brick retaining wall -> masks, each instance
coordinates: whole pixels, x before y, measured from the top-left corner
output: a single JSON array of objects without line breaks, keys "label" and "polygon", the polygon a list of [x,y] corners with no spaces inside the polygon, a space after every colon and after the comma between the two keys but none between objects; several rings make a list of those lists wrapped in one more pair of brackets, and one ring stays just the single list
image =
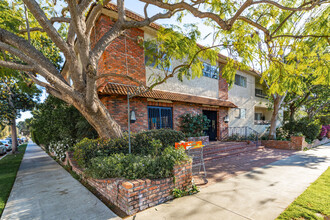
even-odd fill
[{"label": "brick retaining wall", "polygon": [[123,211],[128,215],[132,215],[138,212],[165,202],[173,198],[172,191],[175,188],[183,189],[187,187],[191,187],[192,181],[192,171],[191,162],[187,162],[183,164],[177,165],[174,168],[174,177],[153,180],[147,179],[129,180],[122,178],[95,179],[84,176],[83,169],[79,167],[72,157],[73,154],[67,152],[67,158],[69,163],[72,167],[72,170],[78,174],[93,187],[107,199]]},{"label": "brick retaining wall", "polygon": [[261,144],[266,147],[279,149],[290,150],[303,150],[304,148],[309,146],[307,142],[305,142],[305,138],[303,137],[291,137],[291,140],[289,141],[271,140],[263,140],[262,139]]}]

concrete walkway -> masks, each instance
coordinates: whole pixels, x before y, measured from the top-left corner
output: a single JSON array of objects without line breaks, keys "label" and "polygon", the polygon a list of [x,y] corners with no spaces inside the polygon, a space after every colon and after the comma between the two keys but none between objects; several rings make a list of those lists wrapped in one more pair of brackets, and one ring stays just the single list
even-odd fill
[{"label": "concrete walkway", "polygon": [[[213,184],[209,187],[201,188],[201,192],[193,196],[189,196],[174,200],[138,213],[135,217],[136,220],[175,219],[187,219],[191,220],[212,219],[216,220],[227,219],[234,220],[239,219],[273,220],[290,204],[313,182],[330,166],[330,144],[318,147],[318,148],[304,152],[300,152],[290,157],[280,160],[268,165],[226,180],[222,182]],[[128,218],[133,220],[133,217]]]},{"label": "concrete walkway", "polygon": [[112,211],[67,172],[50,157],[39,147],[33,143],[29,143],[20,167],[12,190],[1,219],[43,219],[47,220],[56,219],[119,219]]}]

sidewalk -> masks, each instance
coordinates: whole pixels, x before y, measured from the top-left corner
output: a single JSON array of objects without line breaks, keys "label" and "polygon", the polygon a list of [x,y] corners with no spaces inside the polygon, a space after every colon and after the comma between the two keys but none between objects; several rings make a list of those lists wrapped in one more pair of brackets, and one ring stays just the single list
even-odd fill
[{"label": "sidewalk", "polygon": [[56,219],[120,219],[80,183],[76,180],[50,157],[39,147],[33,143],[29,143],[24,156],[20,167],[12,190],[1,219],[43,219],[47,220]]},{"label": "sidewalk", "polygon": [[[300,152],[290,157],[280,160],[268,165],[212,185],[209,187],[201,188],[201,192],[192,196],[183,197],[143,211],[137,214],[135,220],[178,219],[184,219],[195,220],[208,219],[220,220],[224,219],[237,220],[243,219],[270,220],[274,219],[290,204],[313,182],[330,166],[330,143],[305,152]],[[135,219],[131,217],[128,219]]]}]

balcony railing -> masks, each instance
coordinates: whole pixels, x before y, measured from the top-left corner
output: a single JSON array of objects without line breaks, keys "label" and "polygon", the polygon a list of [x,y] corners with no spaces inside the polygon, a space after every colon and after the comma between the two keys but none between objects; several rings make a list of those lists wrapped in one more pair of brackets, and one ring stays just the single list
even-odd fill
[{"label": "balcony railing", "polygon": [[269,125],[271,122],[268,120],[254,120],[254,124],[257,125]]}]

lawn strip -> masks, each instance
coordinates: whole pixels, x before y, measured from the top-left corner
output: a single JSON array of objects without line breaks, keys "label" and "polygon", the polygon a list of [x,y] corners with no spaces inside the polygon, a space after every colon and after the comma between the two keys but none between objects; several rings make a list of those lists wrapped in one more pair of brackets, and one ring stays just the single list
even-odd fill
[{"label": "lawn strip", "polygon": [[19,168],[27,146],[27,144],[23,144],[18,147],[20,153],[16,154],[12,154],[8,155],[0,161],[0,216],[1,216],[10,193],[16,178],[17,172]]},{"label": "lawn strip", "polygon": [[279,220],[286,219],[323,219],[330,216],[330,167],[326,171],[300,195],[277,219]]}]

